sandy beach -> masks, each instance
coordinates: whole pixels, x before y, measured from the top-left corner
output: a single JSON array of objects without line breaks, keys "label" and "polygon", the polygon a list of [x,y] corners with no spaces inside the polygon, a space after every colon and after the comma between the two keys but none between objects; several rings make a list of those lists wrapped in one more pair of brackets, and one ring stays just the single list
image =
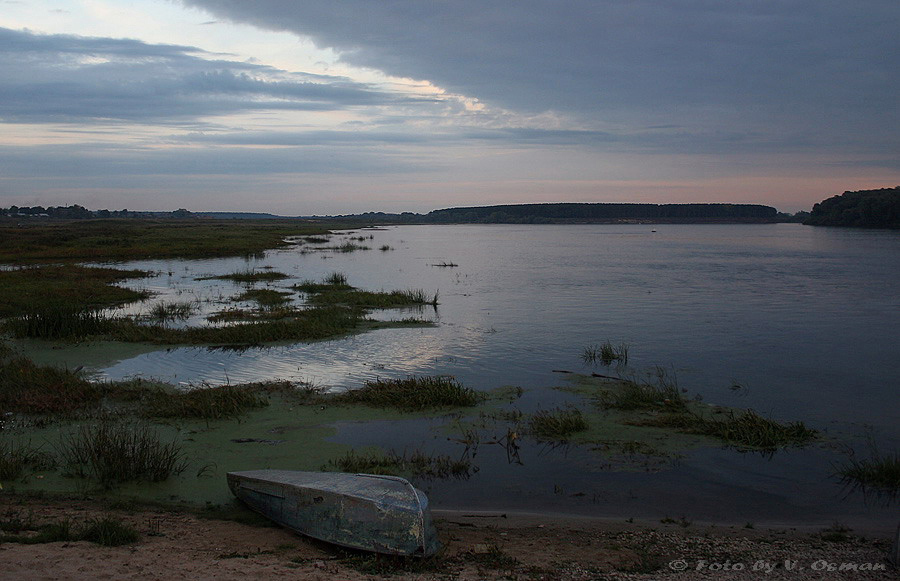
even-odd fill
[{"label": "sandy beach", "polygon": [[203,519],[187,512],[152,509],[109,510],[94,500],[45,500],[6,496],[0,505],[4,517],[29,516],[37,522],[74,521],[110,516],[130,525],[141,533],[139,542],[119,547],[105,547],[84,541],[27,545],[15,543],[0,543],[0,578],[33,580],[126,579],[168,580],[172,579],[213,580],[286,578],[319,580],[332,579],[456,580],[505,579],[563,580],[614,579],[893,579],[900,577],[885,561],[891,542],[887,535],[858,535],[853,532],[718,527],[681,522],[655,523],[488,513],[435,512],[435,516],[443,548],[438,557],[427,560],[377,559],[363,553],[349,553],[276,527],[260,527],[229,521]]}]

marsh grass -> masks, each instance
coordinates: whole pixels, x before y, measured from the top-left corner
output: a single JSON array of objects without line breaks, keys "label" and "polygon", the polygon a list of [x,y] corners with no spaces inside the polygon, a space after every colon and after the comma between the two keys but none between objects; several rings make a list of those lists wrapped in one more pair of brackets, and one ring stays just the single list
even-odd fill
[{"label": "marsh grass", "polygon": [[89,541],[104,546],[112,547],[125,545],[137,542],[140,538],[139,534],[135,529],[119,520],[109,517],[90,519],[79,533],[79,539]]},{"label": "marsh grass", "polygon": [[[329,230],[319,225],[293,220],[130,220],[81,220],[73,222],[31,223],[26,227],[0,226],[0,261],[18,263],[27,261],[50,260],[122,260],[148,258],[193,258],[223,256],[239,256],[287,246],[286,238],[294,236],[322,236]],[[331,224],[337,229],[342,224]]]},{"label": "marsh grass", "polygon": [[723,414],[716,416],[705,416],[694,412],[666,413],[635,423],[641,425],[671,428],[688,433],[712,437],[722,440],[728,445],[750,449],[771,450],[790,445],[804,445],[818,438],[818,432],[805,426],[803,422],[782,423],[761,416],[753,410],[736,411],[729,410]]},{"label": "marsh grass", "polygon": [[163,301],[155,304],[151,307],[148,314],[148,318],[154,321],[161,322],[166,322],[187,319],[198,310],[196,305],[192,302],[176,301],[167,302]]},{"label": "marsh grass", "polygon": [[900,451],[885,453],[879,450],[874,443],[870,442],[868,457],[859,459],[852,454],[848,460],[836,466],[836,473],[845,484],[885,494],[893,498],[900,493]]},{"label": "marsh grass", "polygon": [[429,455],[417,450],[410,454],[398,454],[394,451],[390,451],[386,454],[378,452],[364,454],[351,450],[342,457],[329,461],[321,470],[331,471],[431,478],[469,478],[473,467],[469,458],[454,459],[445,455]]},{"label": "marsh grass", "polygon": [[360,244],[356,244],[352,242],[348,241],[343,244],[338,246],[331,247],[327,247],[324,249],[329,249],[338,252],[343,253],[347,253],[354,252],[360,250],[370,250],[371,248],[367,246]]},{"label": "marsh grass", "polygon": [[323,282],[328,285],[337,286],[348,286],[348,280],[347,276],[343,273],[337,272],[332,272],[324,278]]},{"label": "marsh grass", "polygon": [[291,293],[269,289],[249,289],[232,300],[239,301],[254,302],[261,308],[271,310],[285,306],[290,300]]},{"label": "marsh grass", "polygon": [[5,534],[0,534],[0,543],[41,544],[55,542],[65,542],[88,541],[104,546],[120,546],[137,542],[140,538],[139,533],[132,527],[115,518],[109,517],[90,519],[78,525],[67,519],[38,525],[30,514],[24,521],[16,515],[8,515],[0,524],[0,528]]},{"label": "marsh grass", "polygon": [[87,309],[64,303],[58,303],[45,305],[15,317],[6,320],[3,325],[4,329],[16,338],[34,338],[54,340],[61,339],[72,340],[107,334],[115,328],[116,320],[99,311]]},{"label": "marsh grass", "polygon": [[0,410],[32,414],[60,414],[65,415],[98,403],[103,396],[103,389],[70,371],[48,366],[39,366],[26,357],[14,357],[7,359],[0,359]]},{"label": "marsh grass", "polygon": [[307,280],[291,287],[308,294],[307,302],[312,305],[320,306],[333,305],[341,305],[364,309],[383,309],[430,305],[436,307],[438,303],[439,294],[430,295],[419,289],[411,290],[400,290],[375,292],[356,289],[347,283],[347,278],[344,274],[335,272],[324,278],[322,282]]},{"label": "marsh grass", "polygon": [[[365,318],[365,311],[341,306],[327,306],[322,308],[273,310],[260,315],[246,315],[250,320],[224,326],[213,326],[178,328],[142,325],[128,320],[120,320],[110,334],[110,338],[128,342],[142,342],[158,344],[230,344],[253,345],[281,341],[309,341],[328,338],[348,333],[356,329]],[[245,313],[236,310],[234,319],[239,321]]]},{"label": "marsh grass", "polygon": [[194,388],[186,391],[155,390],[148,392],[142,402],[141,413],[147,417],[163,418],[201,419],[213,420],[237,417],[251,410],[268,406],[270,401],[254,387],[222,385],[224,386]]},{"label": "marsh grass", "polygon": [[287,274],[271,270],[256,270],[250,269],[243,271],[237,271],[229,274],[207,277],[202,277],[197,280],[230,280],[234,282],[248,284],[259,282],[271,282],[288,278]]},{"label": "marsh grass", "polygon": [[656,368],[655,378],[645,382],[641,382],[634,380],[623,380],[615,388],[601,393],[598,398],[603,407],[628,411],[637,410],[664,410],[672,412],[683,412],[687,410],[688,402],[678,385],[674,375],[670,375],[664,368]]},{"label": "marsh grass", "polygon": [[585,347],[582,356],[582,360],[587,364],[595,364],[599,363],[605,366],[608,366],[615,362],[623,365],[627,365],[628,359],[628,345],[623,343],[617,346],[608,341],[602,344],[595,344]]},{"label": "marsh grass", "polygon": [[470,388],[464,386],[452,378],[440,376],[410,376],[405,378],[395,379],[380,379],[366,382],[362,388],[332,395],[331,399],[337,403],[360,404],[375,407],[394,408],[403,411],[415,411],[446,407],[469,407],[476,406],[485,399],[484,395]]},{"label": "marsh grass", "polygon": [[55,458],[50,454],[45,452],[39,447],[35,447],[29,442],[14,442],[5,440],[0,442],[0,480],[17,480],[26,475],[26,471],[32,472],[52,469],[56,466]]},{"label": "marsh grass", "polygon": [[72,476],[91,478],[107,489],[126,482],[139,481],[159,482],[183,471],[187,465],[178,441],[162,442],[157,431],[146,425],[125,423],[106,419],[93,424],[85,425],[62,437],[58,446],[58,453],[67,472]]},{"label": "marsh grass", "polygon": [[[111,268],[87,267],[76,265],[49,265],[0,271],[0,317],[11,317],[43,310],[64,309],[82,311],[134,302],[149,297],[147,292],[123,288],[112,284],[126,279],[148,277],[150,272],[135,270],[122,270]],[[0,226],[0,233],[5,229]]]},{"label": "marsh grass", "polygon": [[579,409],[575,408],[558,409],[538,411],[529,418],[527,424],[529,432],[538,440],[553,441],[564,440],[579,432],[586,431],[589,427],[588,423]]},{"label": "marsh grass", "polygon": [[318,292],[309,297],[308,302],[314,305],[343,305],[362,308],[380,309],[430,305],[435,306],[439,303],[437,294],[429,296],[422,290],[397,290],[386,292],[378,292],[354,290],[330,290],[326,292]]}]

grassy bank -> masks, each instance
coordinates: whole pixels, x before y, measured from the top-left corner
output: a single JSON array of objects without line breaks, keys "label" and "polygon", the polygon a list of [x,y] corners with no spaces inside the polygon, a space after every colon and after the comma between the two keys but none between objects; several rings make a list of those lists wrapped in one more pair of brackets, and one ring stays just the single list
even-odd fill
[{"label": "grassy bank", "polygon": [[7,317],[44,310],[55,309],[77,311],[110,306],[142,300],[150,296],[145,292],[119,287],[112,284],[129,279],[149,276],[148,272],[133,270],[122,270],[110,268],[93,268],[75,265],[52,265],[0,271],[0,317]]},{"label": "grassy bank", "polygon": [[[12,223],[0,226],[0,263],[25,263],[62,261],[130,260],[148,258],[190,258],[236,256],[256,253],[286,245],[284,239],[289,236],[317,235],[326,234],[329,229],[317,224],[295,220],[238,221],[192,220],[83,220],[67,222],[30,223],[21,227]],[[342,228],[341,224],[331,224],[330,228]]]}]

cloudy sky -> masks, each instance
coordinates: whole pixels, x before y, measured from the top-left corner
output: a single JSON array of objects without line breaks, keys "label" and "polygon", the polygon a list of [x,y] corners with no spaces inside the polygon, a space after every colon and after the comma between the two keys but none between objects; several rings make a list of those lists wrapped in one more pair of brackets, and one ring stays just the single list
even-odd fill
[{"label": "cloudy sky", "polygon": [[291,216],[372,211],[426,211],[447,206],[534,202],[748,202],[794,211],[846,190],[900,185],[900,34],[900,4],[895,0],[295,0],[0,0],[0,206],[81,204],[93,209],[267,211]]}]

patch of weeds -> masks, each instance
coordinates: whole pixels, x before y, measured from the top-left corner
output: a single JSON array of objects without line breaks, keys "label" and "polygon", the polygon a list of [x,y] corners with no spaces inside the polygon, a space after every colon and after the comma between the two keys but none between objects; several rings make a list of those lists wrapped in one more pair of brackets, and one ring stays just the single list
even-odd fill
[{"label": "patch of weeds", "polygon": [[348,333],[357,328],[365,318],[364,310],[338,306],[317,308],[274,310],[249,321],[218,327],[213,326],[178,328],[140,325],[130,321],[122,321],[115,329],[110,338],[122,341],[161,344],[204,344],[211,345],[230,344],[253,345],[281,341],[308,341],[328,338]]},{"label": "patch of weeds", "polygon": [[4,410],[32,414],[56,414],[65,415],[99,402],[103,395],[102,388],[89,382],[70,371],[48,366],[39,366],[26,357],[15,357],[8,359],[0,359],[0,407]]},{"label": "patch of weeds", "polygon": [[[55,308],[72,311],[82,311],[132,302],[147,298],[148,293],[112,285],[128,278],[142,278],[150,275],[145,271],[87,267],[75,265],[54,265],[50,266],[30,267],[0,271],[0,317],[13,317],[26,313]],[[0,244],[0,254],[8,248]],[[0,228],[0,233],[7,232],[7,228]]]},{"label": "patch of weeds", "polygon": [[35,527],[34,522],[34,513],[30,510],[23,515],[22,511],[17,510],[9,507],[0,519],[0,531],[7,533],[12,533],[17,534],[24,530],[31,530]]},{"label": "patch of weeds", "polygon": [[50,454],[44,451],[39,447],[33,447],[30,442],[22,442],[0,441],[0,480],[17,480],[25,474],[26,470],[31,471],[52,470],[56,464],[55,458]]},{"label": "patch of weeds", "polygon": [[381,309],[428,305],[437,306],[438,302],[438,293],[429,295],[420,289],[412,290],[374,291],[365,291],[330,283],[309,285],[308,283],[303,283],[296,288],[310,294],[308,302],[314,305],[344,305],[354,307],[370,309]]},{"label": "patch of weeds", "polygon": [[625,380],[618,383],[614,389],[599,394],[599,401],[603,407],[628,411],[637,410],[657,410],[661,409],[673,412],[681,412],[686,411],[688,402],[677,385],[677,381],[664,368],[657,368],[655,382],[640,382],[632,380]]},{"label": "patch of weeds", "polygon": [[232,299],[236,301],[255,302],[261,308],[270,310],[275,308],[282,307],[287,304],[290,300],[291,293],[269,289],[250,289]]},{"label": "patch of weeds", "polygon": [[38,307],[6,320],[3,324],[3,328],[13,336],[17,338],[62,339],[82,339],[90,336],[103,335],[111,332],[116,324],[116,320],[97,310],[65,303],[50,303]]},{"label": "patch of weeds", "polygon": [[716,437],[732,445],[751,448],[770,449],[790,445],[803,445],[817,438],[817,432],[809,428],[802,422],[781,423],[761,416],[753,410],[737,412],[729,410],[725,417],[700,418],[689,430],[693,433]]},{"label": "patch of weeds", "polygon": [[868,457],[860,459],[851,454],[848,460],[836,467],[836,473],[845,484],[865,490],[870,490],[893,497],[900,493],[900,450],[889,453],[881,452],[874,443],[870,441]]},{"label": "patch of weeds", "polygon": [[116,519],[108,517],[100,519],[90,519],[79,526],[68,519],[38,525],[30,515],[28,520],[15,523],[6,521],[0,526],[0,530],[10,534],[0,534],[0,542],[11,542],[23,544],[42,544],[56,542],[90,541],[105,546],[119,546],[133,543],[138,541],[140,537],[136,530]]},{"label": "patch of weeds", "polygon": [[717,438],[732,446],[753,449],[771,450],[790,445],[803,445],[812,441],[818,437],[818,432],[808,427],[802,422],[781,423],[761,416],[753,410],[736,411],[728,410],[724,415],[714,416],[705,416],[692,412],[662,414],[654,418],[633,423],[638,425],[673,428],[683,432]]},{"label": "patch of weeds", "polygon": [[575,408],[561,409],[557,408],[552,410],[542,410],[532,415],[528,421],[528,428],[530,433],[540,440],[554,441],[565,440],[575,433],[587,430],[589,426],[581,411]]},{"label": "patch of weeds", "polygon": [[230,280],[234,282],[248,284],[259,282],[270,282],[289,278],[287,274],[272,270],[267,270],[261,271],[250,269],[243,271],[238,271],[223,275],[199,278],[198,280]]},{"label": "patch of weeds", "polygon": [[389,245],[385,244],[380,247],[379,250],[383,252],[386,252],[394,250],[394,248]]},{"label": "patch of weeds", "polygon": [[348,286],[348,279],[346,274],[338,272],[332,272],[324,278],[324,283],[328,285],[337,286]]},{"label": "patch of weeds", "polygon": [[401,454],[391,451],[385,454],[377,452],[361,454],[352,449],[342,457],[329,461],[321,470],[356,473],[433,478],[468,478],[473,469],[471,462],[466,458],[455,460],[445,455],[429,455],[417,450],[409,455],[405,453]]},{"label": "patch of weeds", "polygon": [[192,302],[174,301],[169,302],[158,302],[151,307],[148,314],[148,318],[153,321],[162,323],[172,321],[181,320],[185,320],[197,311],[197,307]]},{"label": "patch of weeds", "polygon": [[83,426],[61,439],[57,450],[69,475],[92,478],[107,489],[124,482],[139,481],[159,482],[183,471],[187,465],[179,444],[175,441],[165,443],[161,441],[157,432],[148,426],[122,423],[104,419],[96,423]]},{"label": "patch of weeds", "polygon": [[108,517],[89,520],[80,532],[79,537],[80,540],[86,540],[104,546],[112,547],[125,545],[137,542],[140,538],[139,533],[132,527],[116,519]]},{"label": "patch of weeds", "polygon": [[382,379],[366,382],[362,388],[345,392],[331,396],[332,400],[339,403],[360,404],[376,407],[395,408],[404,411],[417,411],[445,407],[471,407],[477,405],[485,399],[485,395],[462,385],[453,378],[442,376],[410,376],[405,378],[395,379]]},{"label": "patch of weeds", "polygon": [[582,356],[582,360],[588,364],[595,364],[599,363],[605,366],[610,366],[614,361],[627,366],[628,358],[628,345],[623,343],[615,347],[609,340],[602,344],[595,344],[585,347]]},{"label": "patch of weeds", "polygon": [[852,530],[852,529],[838,522],[834,522],[830,527],[823,530],[820,536],[824,541],[838,543],[849,542],[852,538],[849,534]]},{"label": "patch of weeds", "polygon": [[678,519],[674,519],[667,516],[659,521],[663,524],[677,524],[683,528],[687,528],[692,525],[692,521],[687,520],[686,517],[682,516]]},{"label": "patch of weeds", "polygon": [[269,403],[268,399],[259,393],[256,389],[239,386],[222,385],[213,387],[199,387],[184,391],[152,390],[147,393],[141,407],[141,413],[147,417],[164,418],[201,419],[212,420],[237,417],[251,410],[266,407]]},{"label": "patch of weeds", "polygon": [[348,241],[343,244],[338,246],[328,247],[324,249],[333,250],[342,253],[347,253],[354,252],[360,250],[370,250],[370,247],[360,244],[356,244],[350,241]]}]

